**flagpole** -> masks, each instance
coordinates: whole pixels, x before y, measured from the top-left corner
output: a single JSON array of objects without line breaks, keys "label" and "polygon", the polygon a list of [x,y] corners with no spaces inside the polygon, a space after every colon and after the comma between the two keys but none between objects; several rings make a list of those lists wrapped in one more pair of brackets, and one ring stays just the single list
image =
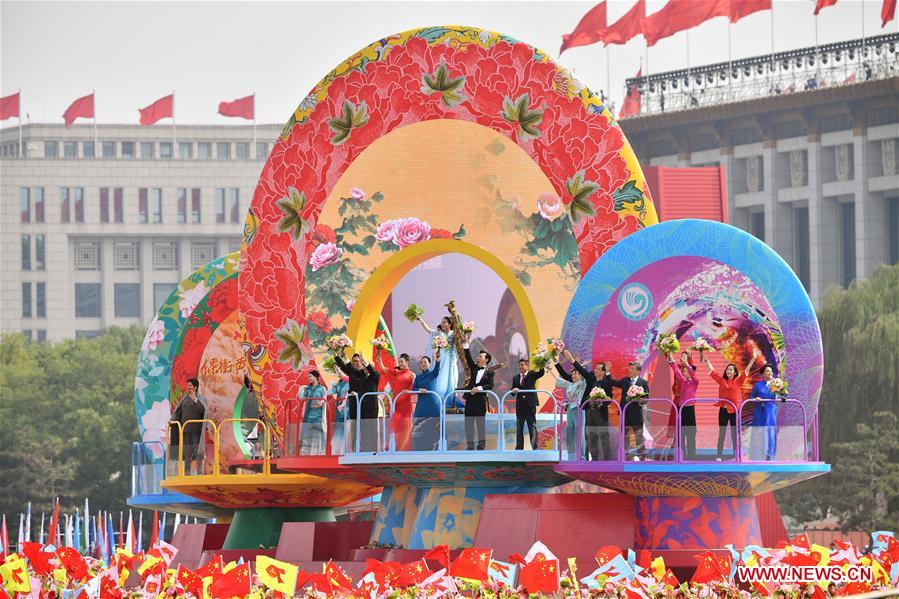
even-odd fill
[{"label": "flagpole", "polygon": [[172,127],[173,125],[172,134],[172,153],[174,157],[176,150],[176,133],[175,110],[175,92],[173,89],[172,96]]},{"label": "flagpole", "polygon": [[21,89],[18,90],[19,98],[18,122],[19,144],[19,158],[24,158],[25,154],[23,146],[22,121],[23,104],[22,100]]},{"label": "flagpole", "polygon": [[94,115],[93,119],[94,123],[94,140],[95,144],[94,149],[94,158],[98,158],[99,149],[98,138],[98,134],[96,114],[96,99],[95,90],[92,90],[92,94],[94,102]]}]

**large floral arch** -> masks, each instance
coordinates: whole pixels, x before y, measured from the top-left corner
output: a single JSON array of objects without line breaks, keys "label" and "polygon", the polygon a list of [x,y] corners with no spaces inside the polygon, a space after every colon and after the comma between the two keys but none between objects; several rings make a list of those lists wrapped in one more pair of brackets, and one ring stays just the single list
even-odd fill
[{"label": "large floral arch", "polygon": [[240,273],[240,311],[245,320],[249,344],[273,359],[263,375],[263,394],[268,402],[294,397],[302,374],[312,359],[306,311],[307,265],[312,273],[341,253],[329,237],[333,230],[319,230],[319,218],[327,198],[348,166],[375,141],[406,125],[442,119],[468,121],[491,129],[519,146],[537,164],[553,187],[560,205],[548,209],[562,211],[563,218],[540,227],[542,233],[567,228],[576,241],[578,253],[569,260],[582,275],[602,253],[619,239],[658,220],[638,163],[619,126],[597,96],[542,51],[504,35],[469,27],[428,27],[385,37],[347,59],[316,85],[292,115],[263,168],[246,221]]}]

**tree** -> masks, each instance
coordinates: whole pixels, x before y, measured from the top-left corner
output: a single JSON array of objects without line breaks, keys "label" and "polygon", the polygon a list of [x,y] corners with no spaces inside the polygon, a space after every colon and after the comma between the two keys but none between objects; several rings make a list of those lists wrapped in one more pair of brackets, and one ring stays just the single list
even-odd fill
[{"label": "tree", "polygon": [[67,340],[51,344],[31,344],[21,335],[4,335],[0,340],[0,468],[5,483],[0,487],[0,511],[13,520],[31,501],[37,513],[50,511],[57,496],[62,508],[70,512],[88,496],[93,509],[122,510],[129,495],[131,441],[138,440],[133,397],[135,364],[144,333],[141,327],[113,328],[94,339]]}]

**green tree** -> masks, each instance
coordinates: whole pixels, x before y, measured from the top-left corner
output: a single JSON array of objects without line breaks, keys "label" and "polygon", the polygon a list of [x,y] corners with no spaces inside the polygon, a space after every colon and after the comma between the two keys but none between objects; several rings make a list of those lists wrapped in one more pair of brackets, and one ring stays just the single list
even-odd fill
[{"label": "green tree", "polygon": [[20,335],[4,335],[0,340],[0,470],[3,474],[3,483],[0,487],[0,511],[12,520],[32,501],[34,512],[50,512],[55,497],[59,496],[62,509],[71,511],[88,497],[93,509],[123,510],[130,491],[130,444],[138,439],[133,398],[135,364],[144,333],[141,327],[136,326],[126,329],[114,328],[91,340],[68,340],[57,343],[32,344]]}]

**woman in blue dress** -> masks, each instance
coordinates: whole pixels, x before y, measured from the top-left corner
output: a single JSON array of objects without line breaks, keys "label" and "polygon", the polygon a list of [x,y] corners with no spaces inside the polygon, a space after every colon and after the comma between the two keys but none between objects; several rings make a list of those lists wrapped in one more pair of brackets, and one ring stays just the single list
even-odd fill
[{"label": "woman in blue dress", "polygon": [[437,378],[433,384],[433,390],[445,399],[445,407],[458,409],[464,405],[460,397],[454,396],[447,398],[447,395],[457,388],[459,375],[458,370],[457,354],[454,344],[455,339],[450,318],[446,315],[440,322],[436,329],[431,328],[420,316],[418,319],[425,331],[429,333],[430,339],[427,350],[428,356],[433,362],[434,358],[434,350],[433,343],[435,338],[439,336],[445,337],[447,341],[447,347],[441,350],[438,363],[439,367]]},{"label": "woman in blue dress", "polygon": [[751,459],[760,461],[763,446],[764,450],[765,460],[770,461],[775,458],[777,446],[777,396],[769,387],[770,382],[774,377],[774,368],[769,364],[763,367],[761,371],[762,380],[758,381],[753,387],[750,394],[750,399],[760,400],[755,403],[752,425],[751,450]]},{"label": "woman in blue dress", "polygon": [[308,384],[300,390],[299,398],[306,399],[304,409],[300,440],[301,444],[300,451],[301,455],[321,455],[325,453],[325,430],[324,426],[326,419],[326,391],[318,371],[312,369],[308,376]]},{"label": "woman in blue dress", "polygon": [[335,416],[332,437],[332,444],[331,449],[332,455],[343,455],[345,452],[345,436],[346,398],[349,388],[349,379],[342,373],[338,372],[338,379],[332,383],[329,389],[329,394],[335,406]]}]

